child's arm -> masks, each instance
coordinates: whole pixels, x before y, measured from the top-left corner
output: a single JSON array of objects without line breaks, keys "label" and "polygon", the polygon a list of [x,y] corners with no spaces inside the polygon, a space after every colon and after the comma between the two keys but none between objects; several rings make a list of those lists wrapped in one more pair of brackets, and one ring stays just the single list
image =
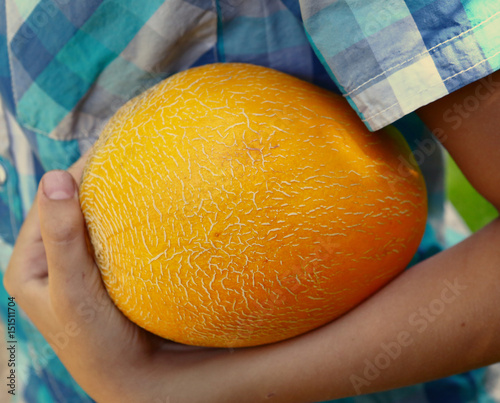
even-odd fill
[{"label": "child's arm", "polygon": [[[420,263],[399,276],[381,291],[341,318],[305,335],[273,345],[238,350],[176,349],[130,327],[108,299],[102,298],[90,317],[77,310],[82,301],[93,301],[104,291],[96,270],[87,252],[81,215],[77,199],[50,201],[39,191],[38,196],[39,216],[31,211],[16,245],[5,279],[5,285],[49,341],[54,334],[67,334],[68,344],[55,350],[78,382],[99,402],[257,402],[261,401],[302,402],[323,400],[399,387],[448,375],[500,361],[500,346],[497,339],[500,331],[500,218],[460,244]],[[476,94],[478,82],[423,109],[421,114],[431,127],[444,130],[445,145],[476,188],[499,209],[500,205],[500,140],[498,136],[500,96],[498,72],[490,81],[488,98],[483,90],[480,108],[453,129],[454,120],[446,109]],[[47,258],[49,281],[43,267],[35,270],[32,255],[41,242],[40,233]]]}]

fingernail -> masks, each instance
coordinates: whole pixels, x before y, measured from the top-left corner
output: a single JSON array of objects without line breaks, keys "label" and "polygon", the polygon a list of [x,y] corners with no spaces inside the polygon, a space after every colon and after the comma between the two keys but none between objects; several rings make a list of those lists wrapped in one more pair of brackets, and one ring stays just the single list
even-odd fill
[{"label": "fingernail", "polygon": [[69,199],[75,196],[76,190],[74,185],[74,181],[69,173],[65,171],[56,170],[46,173],[43,177],[42,184],[44,193],[47,197],[52,200],[62,200]]}]

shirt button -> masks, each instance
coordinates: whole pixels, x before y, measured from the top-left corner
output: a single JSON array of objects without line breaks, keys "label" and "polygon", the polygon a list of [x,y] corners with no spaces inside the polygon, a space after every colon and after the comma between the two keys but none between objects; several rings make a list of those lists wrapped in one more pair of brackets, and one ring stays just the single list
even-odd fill
[{"label": "shirt button", "polygon": [[1,186],[6,182],[7,178],[7,174],[5,169],[1,163],[0,164],[0,186]]}]

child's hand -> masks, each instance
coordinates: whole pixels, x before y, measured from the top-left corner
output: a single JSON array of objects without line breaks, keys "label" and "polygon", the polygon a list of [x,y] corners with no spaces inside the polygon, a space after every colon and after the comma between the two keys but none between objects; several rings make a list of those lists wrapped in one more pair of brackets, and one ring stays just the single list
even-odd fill
[{"label": "child's hand", "polygon": [[86,154],[68,171],[52,171],[43,176],[34,204],[25,221],[18,238],[4,280],[5,287],[41,332],[78,383],[95,399],[107,402],[112,401],[108,396],[115,396],[117,401],[155,401],[164,401],[160,394],[154,394],[159,382],[155,386],[147,372],[151,370],[153,357],[172,355],[162,363],[163,370],[172,369],[180,356],[184,362],[192,362],[218,352],[211,349],[197,349],[168,342],[149,333],[130,322],[112,303],[102,283],[98,268],[88,250],[86,230],[78,199],[77,184],[80,180]]}]

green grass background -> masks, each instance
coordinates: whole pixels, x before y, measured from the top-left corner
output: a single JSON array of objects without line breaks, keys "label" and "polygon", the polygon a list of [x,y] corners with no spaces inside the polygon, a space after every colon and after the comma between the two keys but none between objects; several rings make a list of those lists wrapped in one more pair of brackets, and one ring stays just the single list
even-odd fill
[{"label": "green grass background", "polygon": [[498,216],[496,209],[488,202],[474,189],[461,172],[451,157],[447,154],[446,159],[446,190],[448,198],[460,214],[471,231],[476,231],[488,223],[494,218]]}]

